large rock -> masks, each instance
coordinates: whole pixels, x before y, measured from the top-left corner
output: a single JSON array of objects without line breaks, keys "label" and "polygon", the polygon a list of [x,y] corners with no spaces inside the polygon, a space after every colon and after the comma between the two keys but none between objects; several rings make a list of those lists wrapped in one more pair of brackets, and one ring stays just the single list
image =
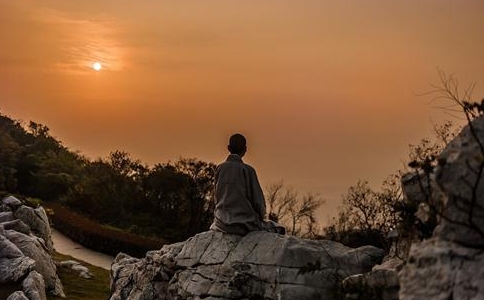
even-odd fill
[{"label": "large rock", "polygon": [[410,249],[407,263],[399,273],[400,289],[399,296],[401,300],[434,299],[448,299],[471,300],[484,299],[484,221],[484,117],[481,116],[463,129],[459,135],[444,149],[439,158],[439,164],[426,181],[419,180],[418,174],[404,176],[403,189],[407,197],[435,207],[439,213],[442,204],[440,223],[435,229],[432,236],[429,240],[413,243]]},{"label": "large rock", "polygon": [[53,245],[51,237],[51,230],[48,218],[46,213],[43,207],[39,207],[35,209],[24,205],[18,208],[15,212],[15,217],[19,219],[27,225],[29,226],[31,231],[37,236],[44,239],[46,246],[51,254],[53,250]]},{"label": "large rock", "polygon": [[51,256],[53,250],[51,236],[51,231],[45,210],[41,207],[34,209],[23,205],[21,201],[14,197],[10,196],[5,198],[0,201],[0,283],[17,284],[22,283],[23,291],[18,291],[10,295],[8,299],[13,300],[15,299],[20,300],[24,299],[31,300],[46,300],[46,290],[55,296],[61,297],[65,297],[62,284],[56,273],[56,267]]},{"label": "large rock", "polygon": [[10,259],[11,258],[16,258],[24,256],[22,252],[18,247],[5,237],[1,235],[0,236],[0,258],[6,258]]},{"label": "large rock", "polygon": [[401,286],[399,295],[401,300],[440,299],[445,300],[449,299],[470,300],[484,299],[484,252],[480,249],[469,248],[455,243],[443,240],[439,238],[432,238],[432,239],[418,243],[412,245],[407,263],[399,273]]},{"label": "large rock", "polygon": [[22,207],[22,202],[18,199],[13,196],[7,196],[9,197],[5,197],[2,201],[2,204],[7,207],[11,210],[13,211],[17,210],[21,205]]},{"label": "large rock", "polygon": [[0,258],[0,283],[13,283],[18,282],[25,277],[28,273],[34,269],[35,265],[35,261],[29,257],[21,256],[23,257],[11,258]]},{"label": "large rock", "polygon": [[484,143],[484,117],[480,117],[464,128],[458,136],[452,141],[448,145],[441,154],[439,160],[442,162],[436,172],[436,181],[440,188],[445,194],[447,198],[446,209],[442,221],[434,233],[443,239],[474,247],[484,247],[484,176],[482,172],[484,168],[484,148],[481,148]]},{"label": "large rock", "polygon": [[31,300],[46,300],[45,285],[44,280],[42,275],[35,271],[31,271],[33,272],[30,272],[26,279],[24,279],[22,283],[22,287],[23,291],[27,297]]},{"label": "large rock", "polygon": [[196,235],[184,242],[163,247],[160,251],[149,251],[144,259],[137,259],[121,254],[117,256],[112,266],[111,277],[112,300],[125,299],[256,299],[338,299],[339,286],[342,279],[350,275],[368,271],[383,258],[383,250],[370,246],[353,249],[331,241],[317,241],[307,240],[265,232],[253,232],[243,237],[210,231]]},{"label": "large rock", "polygon": [[26,235],[22,233],[10,230],[6,230],[5,232],[8,239],[20,249],[25,256],[29,257],[35,261],[35,270],[43,276],[46,286],[50,293],[61,296],[64,295],[61,282],[56,273],[56,267],[48,251],[43,243],[43,240],[33,236]]}]

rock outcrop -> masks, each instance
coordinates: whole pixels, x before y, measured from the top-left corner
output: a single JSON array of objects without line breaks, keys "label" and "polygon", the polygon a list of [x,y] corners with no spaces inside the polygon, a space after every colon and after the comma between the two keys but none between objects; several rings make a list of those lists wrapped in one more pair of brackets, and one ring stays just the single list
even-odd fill
[{"label": "rock outcrop", "polygon": [[460,299],[458,300],[484,299],[484,251],[481,249],[475,249],[467,247],[436,237],[419,243],[413,244],[410,250],[410,254],[406,265],[399,274],[401,287],[400,292],[400,299],[408,300],[427,299]]},{"label": "rock outcrop", "polygon": [[[444,209],[439,224],[434,231],[432,238],[428,240],[412,244],[407,262],[399,273],[400,283],[399,299],[406,300],[429,299],[457,299],[461,300],[484,299],[484,157],[484,117],[480,117],[464,128],[458,136],[444,149],[439,158],[439,164],[429,178],[430,182],[425,185],[416,185],[412,188],[405,188],[410,182],[404,182],[404,187],[407,197],[426,199],[426,204],[435,205],[442,205]],[[418,190],[415,186],[423,187]]]},{"label": "rock outcrop", "polygon": [[65,297],[62,284],[56,273],[56,267],[51,256],[53,250],[49,223],[44,209],[40,207],[36,209],[23,205],[21,201],[11,196],[3,199],[0,204],[1,217],[0,221],[0,284],[22,283],[23,291],[18,291],[10,295],[8,299],[13,299],[46,300],[46,291],[53,295]]},{"label": "rock outcrop", "polygon": [[432,173],[423,171],[405,174],[402,178],[402,189],[407,203],[418,204],[418,209],[415,215],[421,225],[431,228],[438,224],[430,239],[422,241],[403,240],[394,246],[389,255],[393,257],[381,265],[375,266],[371,272],[352,276],[344,280],[343,285],[347,293],[347,299],[413,300],[434,299],[457,299],[461,300],[484,299],[484,117],[480,117],[464,128],[456,138],[450,142],[438,158],[438,164]]},{"label": "rock outcrop", "polygon": [[383,250],[371,246],[367,246],[354,249],[335,242],[324,240],[318,241],[308,240],[265,232],[253,232],[243,237],[211,231],[196,235],[184,242],[165,246],[160,250],[148,252],[144,259],[138,259],[119,253],[112,266],[111,275],[111,300],[132,299],[142,300],[157,299],[324,299],[340,299],[338,293],[341,280],[351,275],[369,271],[375,264],[380,262],[384,254]]}]

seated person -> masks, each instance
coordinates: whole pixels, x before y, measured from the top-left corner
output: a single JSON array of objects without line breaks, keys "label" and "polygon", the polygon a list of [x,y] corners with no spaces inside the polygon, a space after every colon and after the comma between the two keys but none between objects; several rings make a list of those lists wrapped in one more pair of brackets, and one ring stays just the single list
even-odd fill
[{"label": "seated person", "polygon": [[284,234],[285,228],[272,221],[263,220],[266,214],[266,208],[264,196],[257,177],[255,169],[243,162],[242,159],[247,150],[245,137],[240,134],[235,134],[230,137],[229,142],[228,149],[230,153],[226,161],[218,166],[215,175],[215,204],[214,221],[210,228],[211,230],[220,231],[226,233],[244,235],[251,231],[255,231],[264,230]]}]

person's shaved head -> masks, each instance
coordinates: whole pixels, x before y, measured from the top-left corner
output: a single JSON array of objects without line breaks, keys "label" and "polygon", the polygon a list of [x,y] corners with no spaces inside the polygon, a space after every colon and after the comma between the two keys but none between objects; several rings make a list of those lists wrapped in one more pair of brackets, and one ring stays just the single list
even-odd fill
[{"label": "person's shaved head", "polygon": [[232,135],[229,140],[228,151],[229,149],[230,153],[240,155],[238,156],[243,156],[247,150],[246,145],[246,141],[245,137],[241,134],[237,133],[237,134]]}]

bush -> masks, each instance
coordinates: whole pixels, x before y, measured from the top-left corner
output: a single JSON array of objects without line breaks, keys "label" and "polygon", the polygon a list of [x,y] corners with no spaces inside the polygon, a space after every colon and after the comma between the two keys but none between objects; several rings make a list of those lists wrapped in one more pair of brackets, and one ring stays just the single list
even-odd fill
[{"label": "bush", "polygon": [[47,208],[53,210],[49,216],[54,227],[62,233],[79,243],[91,249],[107,254],[115,256],[121,251],[135,257],[144,257],[147,251],[159,249],[166,243],[164,240],[158,239],[148,238],[126,232],[97,223],[85,217],[73,212],[57,203],[48,203]]}]

